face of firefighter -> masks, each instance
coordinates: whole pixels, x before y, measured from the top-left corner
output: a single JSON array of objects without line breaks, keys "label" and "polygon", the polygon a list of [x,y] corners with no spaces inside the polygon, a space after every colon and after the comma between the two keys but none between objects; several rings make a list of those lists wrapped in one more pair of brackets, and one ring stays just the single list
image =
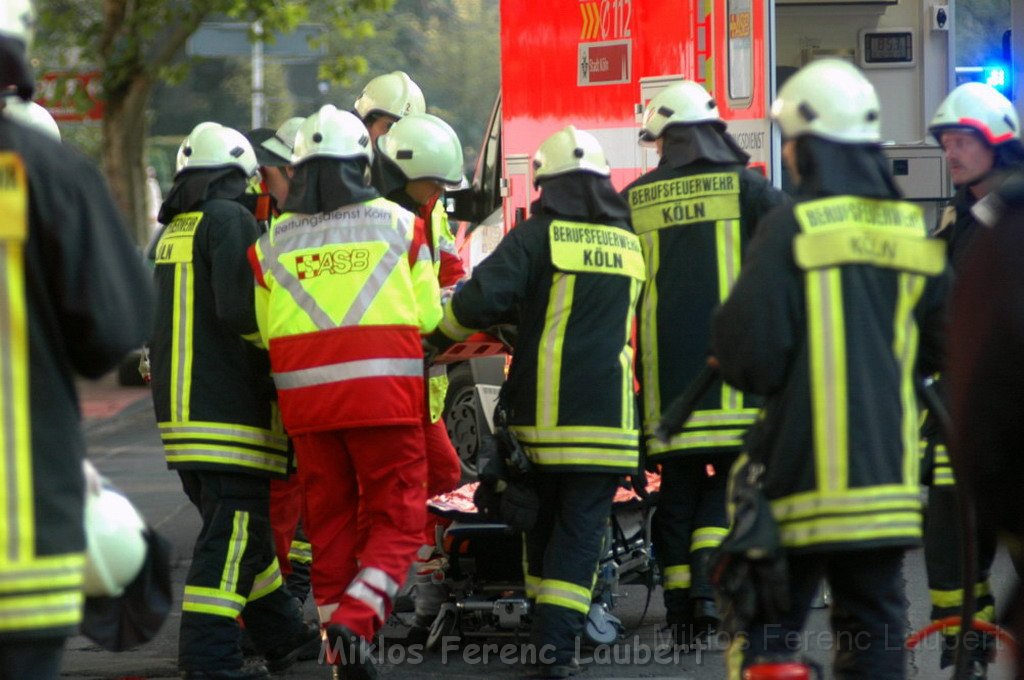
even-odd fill
[{"label": "face of firefighter", "polygon": [[279,208],[283,205],[288,196],[289,190],[289,182],[294,172],[291,165],[280,167],[272,167],[264,166],[260,168],[262,178],[267,188],[267,192],[274,198]]},{"label": "face of firefighter", "polygon": [[441,194],[443,187],[438,183],[429,179],[417,179],[409,182],[406,186],[406,191],[411,198],[419,205],[426,205],[430,203]]},{"label": "face of firefighter", "polygon": [[[974,132],[957,130],[951,130],[941,133],[940,142],[945,154],[953,183],[958,186],[968,185],[980,179],[993,169],[995,158],[995,151]],[[978,195],[977,191],[973,192]]]},{"label": "face of firefighter", "polygon": [[797,143],[795,139],[784,140],[782,151],[782,159],[785,166],[795,184],[799,184],[801,180],[798,170],[796,154],[796,147]]},{"label": "face of firefighter", "polygon": [[399,120],[392,116],[380,113],[368,127],[372,142],[375,144],[378,137],[388,132],[393,125]]}]

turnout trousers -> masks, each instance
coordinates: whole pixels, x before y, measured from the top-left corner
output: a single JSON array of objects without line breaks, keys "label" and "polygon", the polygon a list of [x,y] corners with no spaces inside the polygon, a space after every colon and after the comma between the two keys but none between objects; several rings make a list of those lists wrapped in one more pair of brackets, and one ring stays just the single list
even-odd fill
[{"label": "turnout trousers", "polygon": [[269,479],[244,473],[178,470],[183,487],[191,502],[199,509],[203,524],[194,548],[192,563],[186,578],[179,642],[179,665],[182,670],[230,670],[242,667],[243,657],[239,645],[240,629],[237,617],[242,617],[256,647],[262,651],[278,646],[282,638],[301,636],[305,628],[300,608],[282,585],[282,578],[275,553],[269,518]]},{"label": "turnout trousers", "polygon": [[679,455],[661,463],[661,486],[652,525],[655,550],[662,574],[666,621],[670,625],[685,625],[693,622],[693,600],[713,601],[715,595],[710,579],[711,556],[727,534],[726,489],[728,474],[737,454],[724,454],[709,455]]},{"label": "turnout trousers", "polygon": [[293,437],[305,496],[304,525],[312,547],[312,586],[322,628],[330,624],[340,624],[369,641],[388,616],[395,595],[404,580],[422,542],[425,515],[427,472],[422,425],[346,429],[297,435]]},{"label": "turnout trousers", "polygon": [[738,636],[730,644],[726,658],[729,680],[740,680],[743,668],[762,659],[802,655],[805,643],[801,634],[813,598],[823,577],[828,579],[833,597],[831,620],[835,653],[833,670],[836,680],[900,680],[905,677],[905,648],[907,603],[902,575],[904,548],[881,548],[855,551],[787,555],[789,583],[789,611],[776,622],[756,618],[751,622],[747,636]]},{"label": "turnout trousers", "polygon": [[531,632],[531,640],[537,651],[539,662],[544,665],[567,665],[574,659],[577,639],[582,635],[589,609],[597,565],[605,547],[604,542],[614,497],[621,475],[611,473],[555,472],[541,469],[536,482],[540,501],[540,509],[535,527],[525,535],[526,581],[527,596],[536,602],[536,613]]}]

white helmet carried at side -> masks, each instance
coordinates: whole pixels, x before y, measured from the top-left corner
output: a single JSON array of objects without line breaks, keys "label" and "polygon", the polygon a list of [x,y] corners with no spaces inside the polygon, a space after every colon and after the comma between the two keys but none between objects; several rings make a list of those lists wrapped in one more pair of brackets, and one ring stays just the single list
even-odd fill
[{"label": "white helmet carried at side", "polygon": [[569,125],[555,133],[542,142],[533,157],[534,179],[535,186],[541,181],[552,177],[574,172],[585,172],[609,178],[611,171],[602,148],[596,138],[591,134]]},{"label": "white helmet carried at side", "polygon": [[310,159],[320,157],[343,159],[352,159],[361,158],[371,161],[373,152],[369,133],[363,123],[351,112],[338,110],[334,105],[327,104],[314,114],[304,119],[296,134],[292,158],[293,165],[297,165]]},{"label": "white helmet carried at side", "polygon": [[0,36],[9,37],[22,41],[28,47],[31,43],[34,20],[34,12],[30,0],[4,0],[0,5]]},{"label": "white helmet carried at side", "polygon": [[84,465],[87,484],[85,507],[85,529],[87,545],[83,590],[86,596],[117,597],[135,580],[143,566],[147,552],[147,545],[144,534],[146,529],[144,520],[129,500],[123,495],[109,486],[89,462],[85,460]]},{"label": "white helmet carried at side", "polygon": [[403,71],[395,71],[372,78],[354,103],[354,108],[360,118],[365,121],[370,114],[385,114],[399,119],[410,114],[425,113],[425,101],[421,88]]},{"label": "white helmet carried at side", "polygon": [[937,140],[943,131],[954,129],[976,131],[991,145],[996,146],[1020,138],[1020,121],[1013,104],[993,87],[979,82],[969,82],[956,87],[943,101],[939,106],[929,125],[929,131]]},{"label": "white helmet carried at side", "polygon": [[9,118],[50,136],[59,141],[61,137],[58,125],[47,109],[35,102],[26,102],[17,98],[9,98],[5,103],[3,114]]},{"label": "white helmet carried at side", "polygon": [[783,136],[787,138],[809,135],[840,143],[855,144],[879,143],[881,139],[880,106],[876,91],[861,71],[848,62],[838,59],[821,59],[810,63],[793,75],[784,83],[771,107],[772,118],[780,125]]},{"label": "white helmet carried at side", "polygon": [[674,82],[667,86],[650,100],[644,110],[640,133],[640,143],[650,143],[662,136],[665,129],[673,125],[721,122],[721,117],[716,103],[708,91],[698,83],[691,81]]},{"label": "white helmet carried at side", "polygon": [[388,133],[381,136],[377,142],[379,151],[394,162],[402,171],[408,180],[429,179],[450,187],[465,186],[462,146],[455,131],[443,120],[430,114],[409,114],[393,125]]},{"label": "white helmet carried at side", "polygon": [[216,123],[204,122],[198,124],[180,146],[178,151],[176,176],[182,172],[194,170],[236,167],[249,178],[258,172],[258,162],[254,151],[250,143],[241,132]]}]

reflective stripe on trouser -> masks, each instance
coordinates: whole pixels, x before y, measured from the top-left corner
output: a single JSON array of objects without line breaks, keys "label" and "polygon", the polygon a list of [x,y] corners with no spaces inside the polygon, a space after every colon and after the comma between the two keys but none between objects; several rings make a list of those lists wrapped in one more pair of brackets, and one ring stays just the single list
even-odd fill
[{"label": "reflective stripe on trouser", "polygon": [[779,620],[767,621],[757,618],[749,623],[747,638],[735,637],[726,655],[729,680],[740,680],[742,666],[768,656],[802,655],[805,639],[799,634],[805,623],[811,602],[823,577],[828,579],[833,597],[832,615],[833,637],[835,641],[834,678],[869,678],[873,680],[902,680],[905,676],[905,642],[907,606],[902,574],[904,550],[900,548],[879,549],[828,553],[787,554],[790,608]]},{"label": "reflective stripe on trouser", "polygon": [[391,608],[391,600],[406,575],[420,545],[426,518],[425,461],[422,425],[350,429],[298,435],[293,439],[306,500],[305,526],[315,557],[311,566],[312,587],[322,625],[341,624],[368,640],[384,622]]},{"label": "reflective stripe on trouser", "polygon": [[714,593],[708,570],[708,563],[712,549],[720,543],[727,530],[725,495],[728,472],[736,454],[725,453],[709,456],[680,456],[662,462],[662,477],[657,509],[653,521],[653,539],[663,576],[663,593],[668,624],[689,622],[691,609],[690,598],[714,598]]},{"label": "reflective stripe on trouser", "polygon": [[241,664],[242,658],[238,643],[238,615],[243,617],[257,647],[262,648],[296,632],[303,625],[301,613],[281,587],[282,579],[275,554],[269,521],[269,479],[244,474],[197,471],[179,471],[186,493],[202,514],[203,526],[194,548],[192,563],[186,578],[179,643],[179,665],[184,670],[228,668]]},{"label": "reflective stripe on trouser", "polygon": [[531,633],[532,640],[539,650],[547,645],[554,663],[568,663],[573,656],[577,637],[582,635],[594,580],[594,575],[603,547],[614,495],[619,477],[610,473],[582,473],[541,471],[536,482],[541,504],[537,525],[525,537],[528,593],[536,593],[537,612]]},{"label": "reflective stripe on trouser", "polygon": [[[962,572],[960,566],[960,545],[958,532],[954,528],[959,520],[955,487],[944,485],[930,487],[928,503],[925,510],[924,537],[926,570],[932,607],[930,616],[934,621],[950,616],[959,615],[963,597]],[[978,579],[975,585],[976,605],[976,617],[981,620],[992,621],[994,617],[994,598],[990,588],[989,579],[996,550],[996,542],[985,532],[979,532],[977,558]],[[956,634],[958,626],[945,631],[950,635]]]}]

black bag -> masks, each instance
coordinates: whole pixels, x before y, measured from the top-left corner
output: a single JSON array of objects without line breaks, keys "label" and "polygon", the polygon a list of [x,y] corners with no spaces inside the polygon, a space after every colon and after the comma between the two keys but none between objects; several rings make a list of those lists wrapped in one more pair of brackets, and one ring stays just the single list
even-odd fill
[{"label": "black bag", "polygon": [[789,598],[785,554],[770,506],[762,491],[761,484],[764,468],[762,464],[742,459],[731,472],[729,488],[729,503],[734,507],[732,525],[714,557],[712,580],[716,588],[722,620],[722,629],[731,635],[745,632],[754,618],[776,622],[789,608]]},{"label": "black bag", "polygon": [[132,583],[128,585],[123,594],[117,597],[86,597],[80,632],[104,649],[114,652],[125,651],[149,641],[156,636],[171,610],[173,600],[171,578],[171,543],[147,527],[144,536],[147,546],[146,557],[140,572]]}]

